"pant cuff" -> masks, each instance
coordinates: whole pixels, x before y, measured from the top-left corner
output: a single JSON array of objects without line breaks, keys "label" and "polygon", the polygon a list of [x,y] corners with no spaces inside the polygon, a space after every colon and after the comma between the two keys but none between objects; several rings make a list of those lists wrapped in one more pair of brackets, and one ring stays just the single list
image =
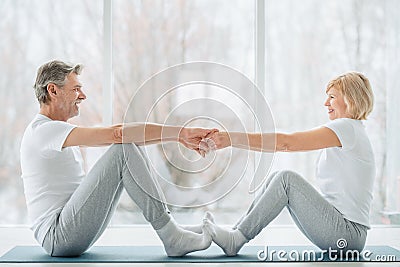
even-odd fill
[{"label": "pant cuff", "polygon": [[239,230],[248,241],[252,240],[254,237],[255,236],[251,237],[250,236],[252,235],[247,234],[245,230],[244,232],[244,229],[241,229],[240,226],[237,226],[236,229]]},{"label": "pant cuff", "polygon": [[165,226],[171,219],[171,215],[167,212],[163,214],[163,215],[151,222],[150,222],[153,228],[153,229],[158,230]]}]

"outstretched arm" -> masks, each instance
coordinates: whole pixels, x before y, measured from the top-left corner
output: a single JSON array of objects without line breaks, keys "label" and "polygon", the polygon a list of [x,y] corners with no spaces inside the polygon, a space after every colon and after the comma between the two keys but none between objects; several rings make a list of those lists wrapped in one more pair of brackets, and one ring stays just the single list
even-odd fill
[{"label": "outstretched arm", "polygon": [[178,126],[167,126],[159,124],[149,123],[130,123],[132,124],[116,125],[109,127],[95,127],[91,128],[79,127],[74,128],[69,135],[64,143],[63,147],[74,146],[94,146],[109,145],[115,143],[134,143],[138,145],[143,145],[154,144],[173,141],[180,142],[188,148],[196,150],[199,152],[199,142],[208,134],[218,131],[215,129],[212,130],[199,128],[185,128]]},{"label": "outstretched arm", "polygon": [[242,149],[252,150],[262,152],[272,152],[276,151],[289,152],[316,150],[331,147],[340,147],[341,144],[336,134],[328,128],[324,127],[323,127],[301,132],[297,132],[288,134],[284,133],[252,133],[230,132],[219,132],[211,134],[207,137],[211,139],[215,144],[215,149],[221,149],[230,146]]},{"label": "outstretched arm", "polygon": [[121,125],[114,125],[116,126],[104,127],[77,127],[72,130],[64,142],[63,147],[76,146],[98,146],[109,145],[115,143],[121,143],[121,135],[120,131]]}]

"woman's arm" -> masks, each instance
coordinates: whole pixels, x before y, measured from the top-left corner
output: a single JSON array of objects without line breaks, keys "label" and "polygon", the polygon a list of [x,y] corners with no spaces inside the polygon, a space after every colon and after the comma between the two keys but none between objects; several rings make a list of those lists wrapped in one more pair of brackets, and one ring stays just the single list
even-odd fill
[{"label": "woman's arm", "polygon": [[339,147],[342,145],[334,132],[328,128],[324,127],[314,129],[301,132],[297,132],[288,134],[284,133],[252,133],[230,132],[221,132],[215,133],[209,137],[214,141],[216,150],[219,149],[230,146],[242,149],[252,150],[262,152],[271,152],[278,151],[287,152],[304,151],[315,150],[330,147]]}]

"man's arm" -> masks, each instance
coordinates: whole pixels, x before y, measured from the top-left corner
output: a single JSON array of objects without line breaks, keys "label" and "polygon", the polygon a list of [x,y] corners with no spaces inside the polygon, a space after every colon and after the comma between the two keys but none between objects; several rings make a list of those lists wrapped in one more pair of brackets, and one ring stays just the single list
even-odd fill
[{"label": "man's arm", "polygon": [[133,143],[141,145],[154,144],[165,142],[176,141],[180,141],[180,133],[183,127],[179,126],[167,126],[159,124],[149,123],[129,123],[131,124],[126,124],[119,128],[116,135],[121,136],[121,143]]},{"label": "man's arm", "polygon": [[119,137],[120,133],[118,128],[121,126],[112,126],[110,127],[77,127],[72,130],[64,142],[63,147],[76,146],[98,146],[109,145],[115,143],[121,143],[121,137]]},{"label": "man's arm", "polygon": [[188,128],[184,128],[180,126],[167,126],[151,123],[130,123],[132,124],[116,125],[109,127],[96,127],[92,128],[76,127],[71,132],[64,143],[63,147],[74,146],[94,146],[109,145],[115,143],[134,143],[138,145],[142,145],[155,144],[163,142],[169,142],[173,141],[180,142],[189,149],[193,149],[200,153],[198,145],[201,140],[210,133],[218,131],[216,129]]}]

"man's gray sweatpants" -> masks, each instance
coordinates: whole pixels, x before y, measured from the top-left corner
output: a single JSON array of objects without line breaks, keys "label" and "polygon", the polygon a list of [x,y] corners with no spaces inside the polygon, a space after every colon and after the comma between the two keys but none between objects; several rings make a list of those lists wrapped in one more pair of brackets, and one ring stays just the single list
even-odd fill
[{"label": "man's gray sweatpants", "polygon": [[317,192],[314,187],[307,182],[297,173],[290,171],[281,171],[272,173],[268,178],[265,185],[255,199],[245,215],[239,221],[233,229],[239,229],[248,240],[252,239],[275,218],[286,206],[295,223],[307,238],[313,243],[321,249],[326,250],[330,248],[337,250],[337,241],[344,238],[347,242],[347,246],[342,250],[357,250],[361,251],[364,247],[367,234],[367,227],[363,225],[348,220],[332,205]]},{"label": "man's gray sweatpants", "polygon": [[145,157],[140,149],[135,144],[115,144],[110,147],[102,157],[98,160],[68,201],[46,235],[42,246],[50,256],[76,256],[82,254],[97,240],[104,231],[108,224],[116,207],[122,191],[124,187],[130,197],[142,211],[145,218],[156,230],[161,228],[169,222],[170,216],[163,203],[159,189],[151,174]]}]

